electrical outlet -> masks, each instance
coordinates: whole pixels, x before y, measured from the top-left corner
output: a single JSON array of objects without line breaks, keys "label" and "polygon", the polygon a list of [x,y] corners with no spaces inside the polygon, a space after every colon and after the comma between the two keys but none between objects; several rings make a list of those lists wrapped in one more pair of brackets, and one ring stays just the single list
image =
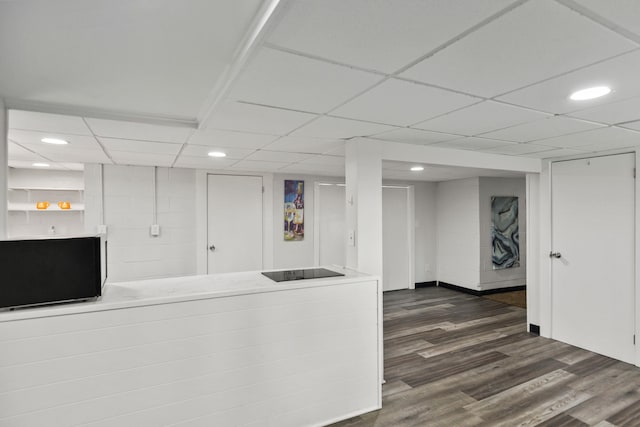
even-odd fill
[{"label": "electrical outlet", "polygon": [[104,235],[108,234],[107,233],[107,225],[102,224],[97,226],[97,234]]},{"label": "electrical outlet", "polygon": [[156,237],[160,235],[160,226],[157,224],[153,224],[150,228],[150,235]]}]

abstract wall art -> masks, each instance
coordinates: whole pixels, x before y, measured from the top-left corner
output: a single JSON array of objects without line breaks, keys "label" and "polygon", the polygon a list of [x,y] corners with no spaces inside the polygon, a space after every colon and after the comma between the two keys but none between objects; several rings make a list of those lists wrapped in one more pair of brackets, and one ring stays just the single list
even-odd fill
[{"label": "abstract wall art", "polygon": [[300,180],[284,180],[284,241],[299,241],[304,240],[304,181]]},{"label": "abstract wall art", "polygon": [[492,218],[491,229],[492,253],[492,264],[494,270],[518,267],[520,266],[519,236],[518,217],[518,197],[491,196],[491,214]]}]

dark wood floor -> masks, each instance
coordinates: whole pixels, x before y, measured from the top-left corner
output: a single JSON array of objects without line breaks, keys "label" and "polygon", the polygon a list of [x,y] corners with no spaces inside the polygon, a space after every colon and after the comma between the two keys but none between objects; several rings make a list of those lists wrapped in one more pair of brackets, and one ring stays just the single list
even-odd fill
[{"label": "dark wood floor", "polygon": [[383,409],[332,425],[342,427],[387,426],[397,427],[430,426],[456,427],[471,426],[538,426],[561,427],[598,426],[640,426],[640,369],[566,344],[526,333],[526,313],[524,309],[442,288],[432,287],[387,293],[384,297],[385,374]]}]

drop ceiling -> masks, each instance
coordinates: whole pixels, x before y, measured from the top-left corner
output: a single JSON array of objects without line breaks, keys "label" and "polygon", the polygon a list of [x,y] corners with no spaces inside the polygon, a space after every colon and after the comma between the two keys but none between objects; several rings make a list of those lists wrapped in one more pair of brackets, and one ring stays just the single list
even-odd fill
[{"label": "drop ceiling", "polygon": [[[336,176],[344,175],[344,144],[354,138],[535,158],[575,155],[640,146],[640,3],[634,0],[603,2],[592,0],[476,0],[468,3],[443,0],[374,1],[366,0],[217,0],[133,2],[122,0],[0,1],[0,95],[9,107],[9,165],[28,168],[35,162],[47,162],[57,169],[79,169],[86,163],[180,167],[212,170],[312,174]],[[429,167],[420,173],[406,174],[403,163],[385,162],[382,175],[388,178],[433,180],[464,176]],[[572,91],[594,85],[610,85],[613,93],[600,99],[578,102],[567,99]],[[53,146],[40,142],[46,136],[69,140],[67,146]],[[228,153],[224,159],[206,156],[212,149]]]}]

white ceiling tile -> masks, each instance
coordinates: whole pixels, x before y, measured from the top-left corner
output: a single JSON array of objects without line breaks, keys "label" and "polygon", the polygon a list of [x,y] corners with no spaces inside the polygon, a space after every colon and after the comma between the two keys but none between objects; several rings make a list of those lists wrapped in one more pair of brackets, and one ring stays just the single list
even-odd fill
[{"label": "white ceiling tile", "polygon": [[588,153],[588,151],[573,149],[560,148],[562,149],[554,149],[547,151],[540,152],[534,153],[530,153],[525,156],[526,157],[545,159],[568,156],[576,156]]},{"label": "white ceiling tile", "polygon": [[277,151],[258,150],[245,158],[246,160],[253,161],[283,162],[299,162],[312,156],[308,154]]},{"label": "white ceiling tile", "polygon": [[590,108],[574,112],[569,114],[570,116],[609,124],[614,124],[632,121],[636,120],[640,120],[640,97],[637,97],[612,103],[600,105]]},{"label": "white ceiling tile", "polygon": [[131,152],[155,154],[170,155],[177,155],[182,145],[180,144],[132,140],[126,139],[120,139],[106,138],[98,137],[99,140],[108,152],[116,151],[125,152]]},{"label": "white ceiling tile", "polygon": [[620,126],[622,127],[640,131],[640,120],[634,122],[626,123],[623,125]]},{"label": "white ceiling tile", "polygon": [[95,147],[83,146],[79,147],[61,146],[44,146],[45,144],[36,145],[34,144],[24,144],[26,148],[30,149],[37,152],[44,157],[56,162],[69,162],[92,163],[111,163],[111,161],[97,143],[95,143]]},{"label": "white ceiling tile", "polygon": [[413,126],[422,129],[441,132],[457,133],[467,136],[472,136],[518,124],[544,118],[549,116],[549,114],[495,102],[491,101],[486,101],[447,114],[442,116],[419,123]]},{"label": "white ceiling tile", "polygon": [[575,0],[577,3],[586,7],[592,11],[621,27],[640,36],[640,21],[638,18],[640,15],[640,3],[636,0],[615,0],[615,2],[610,2],[599,0]]},{"label": "white ceiling tile", "polygon": [[233,131],[228,131],[213,129],[200,129],[192,135],[189,140],[189,144],[200,145],[256,149],[261,148],[278,138],[274,135]]},{"label": "white ceiling tile", "polygon": [[13,142],[8,142],[8,154],[9,158],[13,160],[30,161],[39,161],[43,159],[39,155],[32,152]]},{"label": "white ceiling tile", "polygon": [[446,134],[448,133],[433,132],[409,128],[401,128],[378,134],[369,138],[387,141],[422,145],[426,145],[445,141],[455,139],[459,139],[461,135]]},{"label": "white ceiling tile", "polygon": [[27,169],[50,170],[66,170],[68,169],[65,164],[47,161],[41,160],[37,162],[44,162],[50,165],[45,168],[41,167],[33,166],[33,162],[24,160],[9,160],[8,165],[9,167],[23,169]]},{"label": "white ceiling tile", "polygon": [[344,146],[345,142],[341,140],[313,138],[297,137],[282,137],[263,148],[274,151],[286,151],[302,153],[314,153],[321,154],[334,149]]},{"label": "white ceiling tile", "polygon": [[203,146],[191,144],[187,144],[181,154],[187,156],[202,157],[204,158],[209,157],[208,153],[212,151],[221,151],[225,153],[227,159],[242,159],[256,151],[252,149],[240,148],[227,147],[207,146]]},{"label": "white ceiling tile", "polygon": [[406,71],[402,76],[480,96],[492,97],[636,48],[636,44],[579,14],[551,0],[537,0],[527,2]]},{"label": "white ceiling tile", "polygon": [[238,159],[218,158],[214,158],[206,156],[205,157],[199,156],[191,156],[181,155],[175,163],[175,167],[204,169],[219,170],[225,169],[238,162]]},{"label": "white ceiling tile", "polygon": [[596,151],[640,145],[640,133],[616,127],[607,127],[594,130],[566,135],[537,142],[538,145],[542,145],[559,148],[574,148],[589,151]]},{"label": "white ceiling tile", "polygon": [[59,164],[67,169],[71,170],[80,171],[84,170],[84,164],[80,163],[70,163],[67,162],[63,163],[59,163]]},{"label": "white ceiling tile", "polygon": [[342,146],[328,151],[321,154],[336,156],[345,157],[346,147],[345,145]]},{"label": "white ceiling tile", "polygon": [[[108,111],[131,112],[169,117],[196,117],[216,81],[223,78],[264,2],[260,0],[229,0],[176,2],[164,1],[16,2],[0,1],[0,15],[2,19],[1,40],[12,40],[3,44],[0,66],[0,93],[7,98]],[[100,135],[112,137],[123,137],[118,135]]]},{"label": "white ceiling tile", "polygon": [[336,156],[321,155],[317,155],[308,158],[298,163],[309,165],[330,166],[335,166],[344,168],[345,161],[344,157]]},{"label": "white ceiling tile", "polygon": [[230,167],[230,169],[235,170],[243,170],[259,172],[267,172],[276,171],[281,168],[290,165],[290,163],[284,162],[265,162],[257,161],[241,160]]},{"label": "white ceiling tile", "polygon": [[513,143],[492,139],[476,137],[467,137],[459,139],[436,144],[435,146],[445,148],[452,148],[470,150],[481,150],[509,145]]},{"label": "white ceiling tile", "polygon": [[396,79],[390,79],[337,109],[332,112],[333,115],[399,126],[408,126],[436,116],[481,101],[476,98],[432,87]]},{"label": "white ceiling tile", "polygon": [[[632,97],[640,96],[640,79],[638,79],[638,70],[640,70],[640,50],[635,51],[592,65],[514,92],[498,98],[507,102],[556,114],[560,114],[582,110],[603,104],[607,104]],[[569,97],[574,91],[595,86],[608,86],[612,89],[611,93],[600,98],[584,101],[573,101]]]},{"label": "white ceiling tile", "polygon": [[109,153],[116,164],[121,165],[129,165],[152,166],[170,167],[175,159],[175,155],[131,152],[129,151],[110,151]]},{"label": "white ceiling tile", "polygon": [[487,133],[481,136],[485,137],[517,142],[527,142],[539,140],[598,128],[605,126],[590,122],[559,116],[554,116],[549,118],[519,125],[496,131]]},{"label": "white ceiling tile", "polygon": [[392,72],[434,49],[513,2],[508,0],[476,0],[464,3],[447,0],[417,0],[403,1],[401,7],[395,2],[362,0],[324,0],[320,1],[301,1],[289,2],[286,14],[270,35],[269,41],[278,45],[361,67]]},{"label": "white ceiling tile", "polygon": [[263,48],[234,85],[229,97],[238,100],[261,104],[319,113],[326,112],[366,89],[382,79],[381,75],[369,73],[334,64],[268,48]]},{"label": "white ceiling tile", "polygon": [[531,153],[535,153],[552,150],[551,147],[525,143],[519,143],[515,144],[511,144],[492,148],[484,150],[481,150],[484,152],[497,154],[512,155],[526,155]]},{"label": "white ceiling tile", "polygon": [[[9,129],[8,134],[8,139],[21,144],[26,144],[41,145],[44,147],[50,147],[54,146],[60,149],[78,147],[84,147],[89,146],[93,147],[97,145],[97,142],[94,136],[78,135],[64,134],[48,132],[29,131],[13,129]],[[45,137],[56,138],[65,140],[70,143],[67,145],[55,145],[44,143],[40,140]]]},{"label": "white ceiling tile", "polygon": [[277,135],[285,135],[309,121],[318,116],[311,114],[275,108],[264,107],[251,104],[227,101],[214,114],[208,124],[208,128],[227,130],[232,130],[270,134]]},{"label": "white ceiling tile", "polygon": [[93,135],[81,117],[52,114],[18,110],[9,110],[9,128],[47,132],[63,134],[82,135]]},{"label": "white ceiling tile", "polygon": [[103,119],[86,118],[87,123],[96,136],[115,138],[174,143],[184,143],[189,136],[194,130],[186,127],[176,127],[156,125],[126,121],[107,120]]},{"label": "white ceiling tile", "polygon": [[373,135],[385,131],[395,129],[394,127],[390,126],[360,121],[327,116],[323,116],[290,134],[293,136],[304,136],[317,138],[346,139],[356,137]]}]

